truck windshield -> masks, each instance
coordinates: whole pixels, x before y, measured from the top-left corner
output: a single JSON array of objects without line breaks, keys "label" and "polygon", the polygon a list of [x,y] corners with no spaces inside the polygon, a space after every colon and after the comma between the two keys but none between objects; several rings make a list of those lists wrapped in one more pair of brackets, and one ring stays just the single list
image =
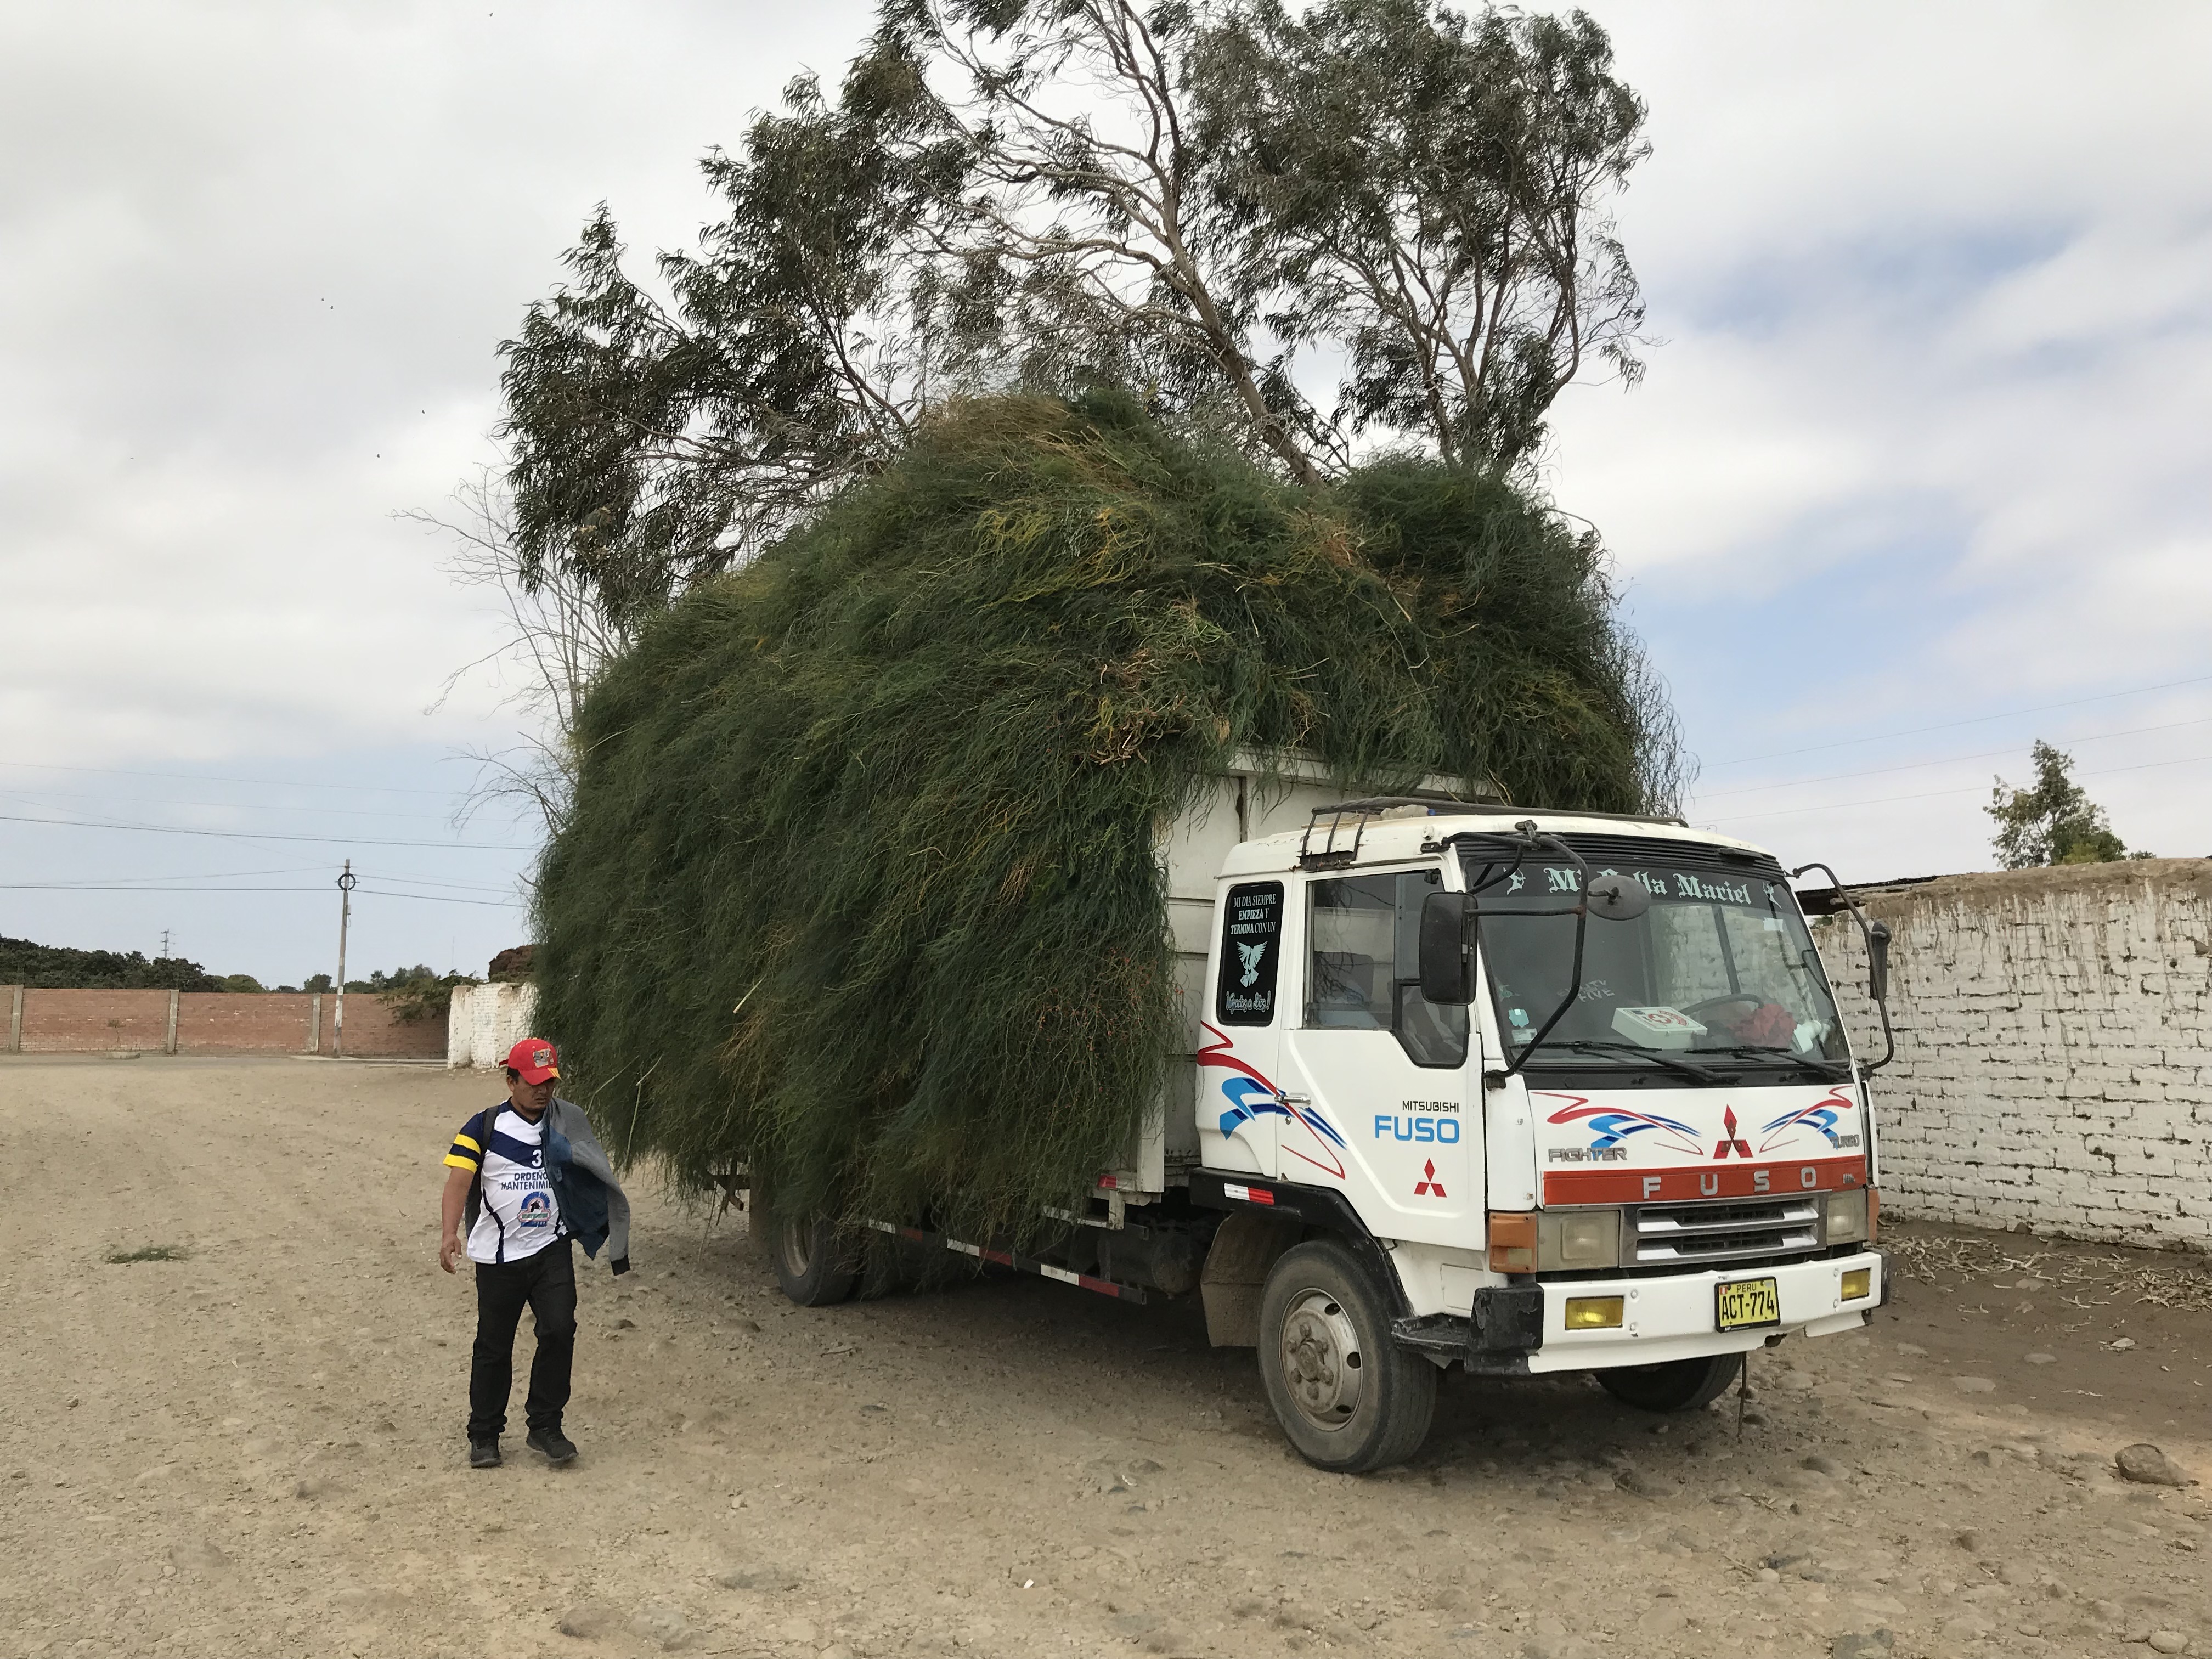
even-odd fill
[{"label": "truck windshield", "polygon": [[[1787,886],[1778,879],[1723,870],[1600,864],[1593,859],[1590,874],[1620,873],[1643,885],[1652,902],[1642,916],[1623,921],[1592,917],[1587,927],[1581,993],[1529,1063],[1658,1073],[1649,1057],[1671,1054],[1693,1056],[1696,1067],[1797,1072],[1841,1066],[1848,1054],[1837,1012],[1804,921]],[[1581,873],[1571,865],[1531,862],[1482,893],[1478,938],[1508,1055],[1531,1042],[1569,989],[1575,931],[1573,906]],[[1549,908],[1562,914],[1515,915]]]}]

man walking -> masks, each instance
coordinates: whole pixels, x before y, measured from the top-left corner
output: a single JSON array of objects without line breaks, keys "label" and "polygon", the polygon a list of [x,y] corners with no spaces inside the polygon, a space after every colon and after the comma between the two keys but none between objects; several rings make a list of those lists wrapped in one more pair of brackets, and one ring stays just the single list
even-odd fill
[{"label": "man walking", "polygon": [[570,1391],[577,1298],[572,1242],[581,1242],[589,1258],[607,1244],[614,1274],[628,1272],[629,1206],[606,1158],[580,1107],[555,1097],[558,1058],[552,1045],[533,1037],[515,1044],[507,1060],[507,1100],[467,1120],[443,1160],[449,1170],[442,1198],[440,1265],[451,1274],[464,1254],[475,1264],[479,1318],[472,1352],[467,1431],[471,1468],[498,1468],[512,1378],[513,1347],[522,1309],[527,1304],[535,1317],[536,1346],[525,1411],[528,1445],[557,1466],[575,1459],[578,1449],[562,1432],[562,1417]]}]

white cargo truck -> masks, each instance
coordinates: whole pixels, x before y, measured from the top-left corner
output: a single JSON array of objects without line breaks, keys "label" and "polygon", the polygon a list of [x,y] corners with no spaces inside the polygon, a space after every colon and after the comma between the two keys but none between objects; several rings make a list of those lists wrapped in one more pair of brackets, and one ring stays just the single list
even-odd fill
[{"label": "white cargo truck", "polygon": [[[1198,1293],[1214,1344],[1255,1346],[1269,1402],[1297,1450],[1323,1469],[1364,1471],[1407,1457],[1425,1436],[1441,1369],[1513,1376],[1585,1370],[1627,1405],[1661,1413],[1702,1407],[1729,1388],[1748,1350],[1859,1328],[1887,1296],[1885,1258],[1874,1248],[1880,1172],[1865,1063],[1855,1060],[1787,872],[1766,851],[1678,823],[1413,797],[1338,804],[1318,783],[1238,773],[1162,838],[1188,1040],[1138,1142],[1033,1255],[933,1231],[927,1217],[871,1218],[881,1248],[951,1250],[1127,1300]],[[785,1293],[811,1305],[851,1294],[860,1252],[826,1224],[783,1220],[767,1242]],[[1867,934],[1877,1003],[1885,987],[1887,931]]]}]

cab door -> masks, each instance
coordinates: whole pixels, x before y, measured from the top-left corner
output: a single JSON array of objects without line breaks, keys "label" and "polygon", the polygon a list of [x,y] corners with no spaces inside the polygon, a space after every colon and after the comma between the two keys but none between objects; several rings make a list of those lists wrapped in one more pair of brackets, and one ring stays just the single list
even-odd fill
[{"label": "cab door", "polygon": [[1279,877],[1224,882],[1218,903],[1207,980],[1212,992],[1201,1012],[1196,1060],[1196,1111],[1201,1164],[1209,1169],[1278,1177],[1279,1130],[1286,1111],[1277,1081],[1286,1000],[1295,994],[1296,974],[1285,967],[1292,931],[1288,909],[1290,884]]},{"label": "cab door", "polygon": [[1278,1178],[1341,1188],[1378,1236],[1458,1246],[1480,1235],[1483,1209],[1478,1062],[1467,1008],[1430,1006],[1419,994],[1419,923],[1422,901],[1442,886],[1442,871],[1430,866],[1413,869],[1300,878],[1299,1017],[1284,1035],[1285,1116],[1279,1127]]}]

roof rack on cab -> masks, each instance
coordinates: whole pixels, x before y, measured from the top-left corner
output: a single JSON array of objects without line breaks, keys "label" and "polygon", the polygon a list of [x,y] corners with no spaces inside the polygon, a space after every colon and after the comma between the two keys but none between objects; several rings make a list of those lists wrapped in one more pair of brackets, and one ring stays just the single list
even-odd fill
[{"label": "roof rack on cab", "polygon": [[[1345,867],[1356,862],[1366,823],[1372,819],[1450,816],[1527,817],[1547,815],[1547,810],[1520,807],[1493,797],[1471,802],[1417,794],[1366,798],[1314,808],[1300,842],[1298,867],[1307,869]],[[1557,815],[1627,823],[1661,823],[1687,829],[1686,822],[1679,817],[1613,812],[1577,809]],[[1328,819],[1325,840],[1316,848],[1314,836]],[[1341,844],[1340,834],[1349,824],[1350,844]]]}]

